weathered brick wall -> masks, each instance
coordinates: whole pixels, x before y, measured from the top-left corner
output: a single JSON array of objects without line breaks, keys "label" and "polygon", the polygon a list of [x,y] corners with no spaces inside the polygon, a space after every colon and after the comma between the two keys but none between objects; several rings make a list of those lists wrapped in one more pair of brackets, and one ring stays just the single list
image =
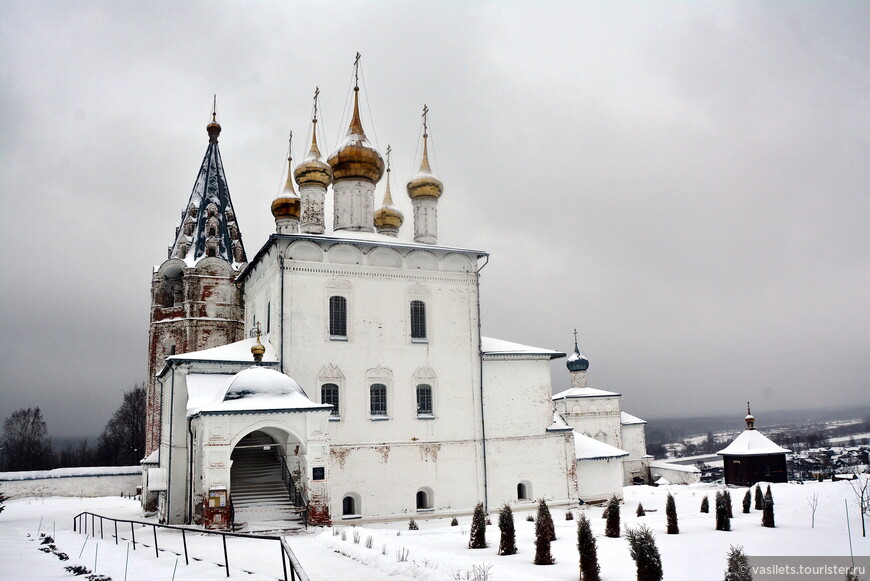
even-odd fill
[{"label": "weathered brick wall", "polygon": [[149,331],[146,433],[146,456],[159,447],[162,406],[160,388],[155,376],[163,367],[174,346],[174,353],[179,354],[221,346],[244,338],[242,294],[235,282],[236,273],[226,261],[208,257],[192,268],[182,267],[180,274],[180,289],[173,276],[183,264],[180,260],[168,261],[152,276],[152,291],[151,318]]}]

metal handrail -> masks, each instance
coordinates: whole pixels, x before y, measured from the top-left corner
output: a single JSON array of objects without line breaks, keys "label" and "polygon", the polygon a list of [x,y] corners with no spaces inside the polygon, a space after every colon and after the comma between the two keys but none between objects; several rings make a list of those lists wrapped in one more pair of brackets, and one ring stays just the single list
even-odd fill
[{"label": "metal handrail", "polygon": [[100,539],[104,536],[104,520],[114,523],[114,535],[116,546],[119,542],[118,523],[131,524],[131,539],[134,551],[136,549],[135,524],[143,527],[152,526],[155,554],[159,559],[159,550],[157,542],[157,528],[177,530],[181,530],[186,565],[189,565],[189,555],[186,541],[185,532],[194,532],[200,534],[220,535],[222,540],[226,573],[230,577],[229,563],[226,542],[226,537],[234,537],[278,541],[280,545],[284,581],[288,581],[288,573],[287,562],[290,562],[289,581],[310,581],[294,553],[284,538],[280,536],[252,534],[210,530],[185,526],[161,524],[135,520],[118,519],[84,511],[73,517],[73,531],[82,534],[88,534],[88,516],[91,520],[91,534],[96,537],[96,518],[100,523]]},{"label": "metal handrail", "polygon": [[281,462],[282,468],[282,480],[287,488],[289,495],[295,506],[301,506],[302,510],[301,515],[306,529],[308,525],[308,507],[307,502],[293,479],[285,458],[281,454],[277,454]]}]

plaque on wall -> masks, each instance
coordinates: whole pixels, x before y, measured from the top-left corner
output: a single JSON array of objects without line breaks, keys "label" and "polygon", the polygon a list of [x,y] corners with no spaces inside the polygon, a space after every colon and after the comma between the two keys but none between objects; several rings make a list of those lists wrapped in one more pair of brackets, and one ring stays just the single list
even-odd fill
[{"label": "plaque on wall", "polygon": [[313,475],[312,477],[314,481],[318,481],[325,480],[325,467],[319,466],[321,467],[313,467],[312,471]]}]

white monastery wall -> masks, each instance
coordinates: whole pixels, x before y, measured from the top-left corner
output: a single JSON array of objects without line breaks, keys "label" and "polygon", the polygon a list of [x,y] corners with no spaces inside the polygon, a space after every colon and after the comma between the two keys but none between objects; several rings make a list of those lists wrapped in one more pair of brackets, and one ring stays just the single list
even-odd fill
[{"label": "white monastery wall", "polygon": [[29,497],[55,496],[70,497],[133,496],[137,491],[137,487],[141,485],[142,477],[141,466],[117,467],[69,468],[41,471],[0,473],[0,490],[10,499]]},{"label": "white monastery wall", "polygon": [[615,493],[618,498],[622,498],[623,474],[623,466],[620,458],[608,459],[588,460],[577,462],[577,474],[579,490],[579,497],[585,502],[592,502],[609,499]]},{"label": "white monastery wall", "polygon": [[624,449],[622,443],[622,432],[619,395],[582,398],[567,398],[556,401],[556,408],[562,413],[565,421],[579,432],[618,448]]}]

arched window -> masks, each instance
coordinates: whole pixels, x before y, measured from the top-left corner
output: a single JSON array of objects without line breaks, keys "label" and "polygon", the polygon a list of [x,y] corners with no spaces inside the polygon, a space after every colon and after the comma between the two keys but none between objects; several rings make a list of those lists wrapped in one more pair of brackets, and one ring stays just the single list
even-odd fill
[{"label": "arched window", "polygon": [[431,488],[427,487],[421,487],[416,494],[416,509],[419,511],[423,511],[432,510],[434,505],[434,494]]},{"label": "arched window", "polygon": [[517,484],[517,496],[518,500],[529,500],[531,497],[531,484],[527,481],[523,481]]},{"label": "arched window", "polygon": [[380,383],[375,383],[370,386],[370,416],[387,417],[387,389],[385,385]]},{"label": "arched window", "polygon": [[433,414],[432,386],[428,384],[418,384],[416,390],[417,412],[418,416],[432,416]]},{"label": "arched window", "polygon": [[351,496],[344,496],[342,503],[342,515],[353,515],[358,514],[356,508],[356,504],[355,499]]},{"label": "arched window", "polygon": [[411,336],[412,340],[423,340],[427,339],[426,317],[426,306],[424,302],[419,300],[413,300],[410,304],[411,330]]},{"label": "arched window", "polygon": [[347,338],[347,299],[342,296],[331,296],[329,299],[329,335],[334,338],[338,337]]},{"label": "arched window", "polygon": [[330,416],[334,418],[340,417],[339,406],[339,386],[333,383],[329,383],[321,385],[321,404],[328,404],[333,406]]}]

